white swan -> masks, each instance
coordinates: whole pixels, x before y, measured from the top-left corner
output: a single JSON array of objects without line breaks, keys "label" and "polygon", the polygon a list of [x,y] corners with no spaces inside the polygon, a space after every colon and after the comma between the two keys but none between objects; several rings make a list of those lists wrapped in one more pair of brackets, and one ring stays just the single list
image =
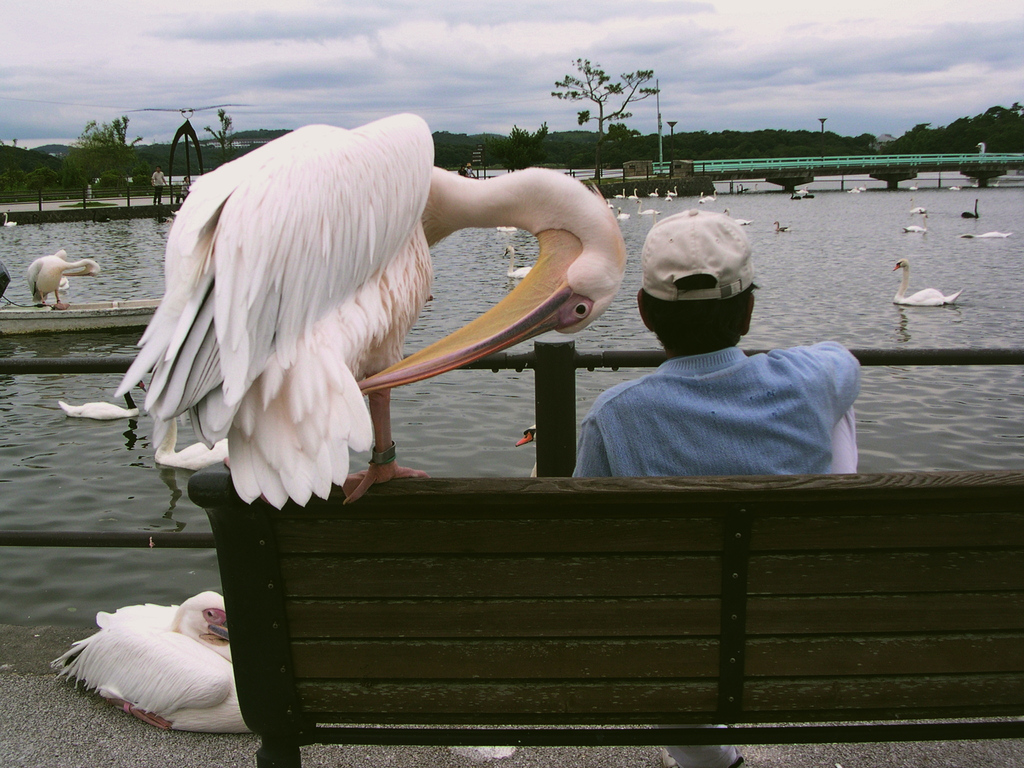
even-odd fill
[{"label": "white swan", "polygon": [[106,402],[93,402],[80,405],[70,405],[62,401],[58,401],[58,405],[68,417],[101,420],[114,420],[124,418],[136,418],[139,414],[139,410],[130,393],[126,392],[124,396],[126,407]]},{"label": "white swan", "polygon": [[77,679],[116,706],[146,722],[164,729],[207,732],[248,732],[239,711],[234,682],[223,597],[214,592],[204,592],[185,601],[179,606],[135,605],[122,608],[113,613],[99,612],[95,618],[100,631],[80,641],[51,664],[61,676]]},{"label": "white swan", "polygon": [[[749,220],[734,218],[733,220],[738,224],[743,226],[752,224],[754,220]],[[730,214],[729,207],[724,210],[725,215],[729,216]]]},{"label": "white swan", "polygon": [[190,445],[179,451],[175,451],[177,440],[177,419],[170,419],[165,425],[162,436],[158,437],[160,441],[155,453],[155,462],[160,465],[189,470],[197,470],[215,464],[223,462],[228,456],[228,439],[224,438],[216,442],[212,448],[208,448],[205,444],[198,442]]},{"label": "white swan", "polygon": [[913,206],[914,198],[911,198],[911,205],[910,214],[926,214],[927,210],[923,207],[919,206],[915,207]]},{"label": "white swan", "polygon": [[714,193],[710,196],[705,196],[702,191],[700,194],[700,199],[698,200],[698,204],[702,204],[710,202],[714,202],[718,199],[716,193]]},{"label": "white swan", "polygon": [[638,215],[656,215],[658,210],[652,209],[644,209],[642,206],[642,201],[637,199],[638,207]]},{"label": "white swan", "polygon": [[28,285],[35,302],[44,305],[46,296],[50,293],[55,293],[55,308],[59,310],[67,309],[69,305],[60,300],[59,291],[63,289],[62,281],[67,276],[94,276],[100,272],[100,266],[93,259],[82,259],[72,262],[66,262],[66,251],[62,249],[54,254],[38,258],[31,263],[27,270]]},{"label": "white swan", "polygon": [[960,191],[962,187],[958,186],[952,186],[948,187],[949,191]]},{"label": "white swan", "polygon": [[981,239],[990,238],[1006,238],[1012,235],[1012,232],[991,231],[986,233],[977,235],[973,234],[962,234],[958,237],[965,238]]},{"label": "white swan", "polygon": [[9,221],[7,212],[3,212],[3,227],[12,227],[17,226],[17,222]]},{"label": "white swan", "polygon": [[659,197],[658,190],[658,188],[655,188],[653,192],[646,195],[650,198],[655,198]]},{"label": "white swan", "polygon": [[909,296],[904,296],[909,284],[910,274],[910,266],[907,259],[900,259],[892,271],[902,268],[903,272],[900,286],[892,302],[901,305],[924,306],[940,306],[954,303],[964,289],[947,296],[937,289],[931,288],[924,289]]},{"label": "white swan", "polygon": [[910,225],[903,227],[903,233],[918,233],[923,234],[927,233],[926,223],[928,218],[926,213],[922,215],[922,225]]},{"label": "white swan", "polygon": [[532,268],[528,266],[516,268],[515,263],[515,248],[510,245],[505,247],[505,255],[509,257],[509,266],[507,272],[507,277],[514,279],[523,279],[528,275]]},{"label": "white swan", "polygon": [[[536,441],[536,425],[532,425],[523,431],[523,437],[516,442],[516,448],[530,443]],[[531,477],[537,477],[537,464],[535,463],[531,472]]]},{"label": "white swan", "polygon": [[635,201],[639,200],[638,190],[635,187],[632,195],[629,195],[627,199],[633,200]]},{"label": "white swan", "polygon": [[624,213],[621,208],[621,207],[617,208],[617,213],[616,218],[619,220],[627,220],[632,216],[628,213]]},{"label": "white swan", "polygon": [[775,232],[786,232],[790,230],[789,226],[780,226],[780,222],[776,221],[774,223]]}]

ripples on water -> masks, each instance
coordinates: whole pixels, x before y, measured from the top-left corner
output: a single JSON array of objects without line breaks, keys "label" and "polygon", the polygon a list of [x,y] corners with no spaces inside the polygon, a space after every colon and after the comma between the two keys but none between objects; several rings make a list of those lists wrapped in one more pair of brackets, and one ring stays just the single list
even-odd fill
[{"label": "ripples on water", "polygon": [[[1024,263],[1024,188],[846,193],[818,192],[813,200],[792,201],[785,193],[723,195],[706,207],[755,222],[746,228],[753,244],[759,289],[752,330],[743,345],[759,349],[834,339],[854,348],[1020,347],[1024,336],[1024,314],[1018,289]],[[100,423],[65,418],[56,403],[112,400],[118,375],[23,375],[0,377],[0,529],[60,531],[207,531],[206,515],[184,495],[189,472],[155,467],[149,418]],[[1024,467],[1024,371],[1019,367],[916,367],[867,368],[857,408],[862,470],[866,472]],[[0,623],[91,623],[94,612],[136,602],[171,603],[220,584],[213,551],[0,548]],[[513,447],[522,430],[534,422],[533,375],[528,372],[457,371],[395,390],[392,411],[402,461],[438,476],[526,476],[535,461],[533,450]],[[162,294],[163,245],[170,225],[148,220],[20,227],[0,231],[0,256],[15,278],[6,297],[27,304],[24,270],[32,259],[65,247],[70,259],[94,257],[105,270],[94,279],[73,279],[71,299],[143,298]],[[477,230],[458,233],[436,247],[434,296],[407,342],[410,352],[449,332],[490,307],[509,290],[504,245],[514,244],[521,263],[532,263],[538,249],[528,234]],[[640,249],[652,221],[628,201],[614,201],[632,216],[621,223],[630,256],[623,288],[607,312],[576,338],[579,349],[654,349],[657,345],[635,314]],[[44,357],[134,354],[136,332],[0,338],[0,356]],[[912,262],[911,291],[926,287],[965,291],[955,308],[899,308],[891,303],[901,277],[891,269],[904,256]],[[643,371],[582,371],[577,374],[578,416],[606,388]],[[911,196],[929,211],[927,236],[904,234],[901,227],[911,222]],[[668,214],[696,205],[693,198],[644,203]],[[1021,230],[1009,239],[960,239],[957,234]],[[961,220],[960,212],[971,208],[979,197],[981,220]],[[194,440],[188,428],[179,433],[179,447]],[[775,219],[792,228],[785,234],[772,231]],[[353,468],[368,459],[357,454]]]}]

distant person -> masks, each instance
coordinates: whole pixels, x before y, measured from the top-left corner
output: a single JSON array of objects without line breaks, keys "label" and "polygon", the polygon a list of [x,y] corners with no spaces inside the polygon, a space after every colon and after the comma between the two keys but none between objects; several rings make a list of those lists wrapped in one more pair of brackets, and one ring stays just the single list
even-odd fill
[{"label": "distant person", "polygon": [[175,202],[179,204],[182,203],[189,193],[191,180],[190,181],[190,176],[185,176],[182,183],[179,187]]},{"label": "distant person", "polygon": [[153,205],[158,205],[162,204],[162,198],[163,188],[166,183],[166,179],[162,171],[160,166],[157,166],[155,171],[151,177],[151,183],[154,189],[153,200]]},{"label": "distant person", "polygon": [[467,162],[465,166],[459,168],[459,175],[469,178],[476,178],[476,174],[472,168],[471,163]]},{"label": "distant person", "polygon": [[[637,296],[640,315],[646,327],[655,333],[669,357],[654,373],[614,386],[598,397],[582,424],[575,473],[576,477],[805,474],[856,471],[857,453],[852,408],[860,387],[859,363],[847,349],[832,341],[749,356],[736,346],[749,329],[754,305],[754,273],[749,242],[741,226],[727,215],[690,209],[663,220],[650,229],[642,251],[642,287]],[[734,768],[744,761],[735,746],[666,746],[662,764],[684,768]]]}]

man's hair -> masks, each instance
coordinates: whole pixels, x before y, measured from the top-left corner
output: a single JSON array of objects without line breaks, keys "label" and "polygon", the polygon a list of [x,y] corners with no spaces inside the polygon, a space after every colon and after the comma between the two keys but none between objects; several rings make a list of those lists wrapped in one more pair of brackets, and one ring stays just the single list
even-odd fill
[{"label": "man's hair", "polygon": [[693,355],[711,352],[737,345],[743,333],[743,326],[751,294],[757,286],[752,285],[734,296],[724,299],[665,301],[642,291],[642,300],[645,314],[660,342],[667,350],[676,355]]}]

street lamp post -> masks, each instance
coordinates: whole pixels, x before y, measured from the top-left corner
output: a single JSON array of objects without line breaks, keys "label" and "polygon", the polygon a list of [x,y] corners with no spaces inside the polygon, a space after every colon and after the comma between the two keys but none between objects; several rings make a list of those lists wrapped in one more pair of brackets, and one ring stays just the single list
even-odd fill
[{"label": "street lamp post", "polygon": [[821,160],[823,163],[824,155],[825,142],[824,135],[824,124],[828,118],[818,118],[821,124],[821,146],[820,150],[821,156]]},{"label": "street lamp post", "polygon": [[669,177],[671,178],[674,174],[674,127],[678,121],[666,121],[670,128],[670,166]]}]

